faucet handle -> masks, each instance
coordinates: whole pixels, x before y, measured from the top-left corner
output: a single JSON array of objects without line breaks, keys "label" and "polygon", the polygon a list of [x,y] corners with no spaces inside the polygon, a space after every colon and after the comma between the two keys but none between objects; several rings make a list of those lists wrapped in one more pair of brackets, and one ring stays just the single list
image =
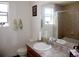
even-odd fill
[{"label": "faucet handle", "polygon": [[48,44],[52,44],[53,42],[53,38],[51,36],[48,40]]}]

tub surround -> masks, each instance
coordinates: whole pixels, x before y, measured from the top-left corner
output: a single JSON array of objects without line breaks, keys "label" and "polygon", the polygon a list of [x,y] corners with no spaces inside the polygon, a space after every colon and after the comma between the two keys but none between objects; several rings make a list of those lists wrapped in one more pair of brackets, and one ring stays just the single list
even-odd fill
[{"label": "tub surround", "polygon": [[[52,48],[43,52],[44,51],[39,51],[34,49],[33,47],[34,43],[38,42],[36,41],[28,41],[30,40],[26,41],[26,45],[28,50],[28,47],[32,49],[35,53],[37,56],[37,53],[39,58],[40,56],[43,57],[68,57],[69,55],[69,49],[72,49],[71,45],[73,45],[68,42],[67,43],[63,45],[55,42],[54,43],[52,46]],[[32,55],[32,57],[33,57],[33,56]]]}]

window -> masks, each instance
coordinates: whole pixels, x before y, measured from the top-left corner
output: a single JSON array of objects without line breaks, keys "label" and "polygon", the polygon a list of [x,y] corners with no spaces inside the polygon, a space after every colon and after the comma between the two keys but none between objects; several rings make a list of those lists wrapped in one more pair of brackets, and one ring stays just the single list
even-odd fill
[{"label": "window", "polygon": [[8,12],[8,5],[6,4],[0,4],[0,26],[4,26],[2,27],[7,26],[8,26],[8,20],[7,22]]},{"label": "window", "polygon": [[54,24],[53,20],[54,18],[53,19],[54,15],[54,9],[52,8],[45,8],[44,10],[44,14],[45,24]]}]

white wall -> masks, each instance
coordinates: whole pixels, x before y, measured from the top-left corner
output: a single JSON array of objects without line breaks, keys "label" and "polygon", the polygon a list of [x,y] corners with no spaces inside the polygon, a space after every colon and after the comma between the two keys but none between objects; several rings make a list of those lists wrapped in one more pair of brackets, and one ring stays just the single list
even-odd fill
[{"label": "white wall", "polygon": [[[23,1],[19,2],[9,2],[9,9],[10,7],[9,11],[9,15],[8,20],[10,24],[10,27],[4,28],[0,28],[0,55],[7,56],[11,56],[16,55],[16,50],[21,47],[24,46],[26,40],[30,39],[31,37],[33,40],[37,40],[37,39],[39,35],[40,30],[41,32],[41,9],[42,5],[47,3],[49,2],[38,2],[40,1],[33,2],[35,1],[31,2],[24,2],[26,1],[22,2]],[[14,31],[13,24],[13,20],[18,18],[21,18],[23,23],[23,27],[24,25],[23,30]],[[33,18],[32,13],[32,7],[33,5],[37,5],[37,16],[34,16]]]},{"label": "white wall", "polygon": [[37,5],[37,16],[32,16],[32,36],[33,40],[37,40],[39,36],[39,32],[41,31],[41,11],[42,5],[47,3],[49,2],[43,1],[44,2],[35,1],[33,2],[31,2],[31,4],[32,6]]},{"label": "white wall", "polygon": [[[16,53],[17,49],[24,46],[26,40],[31,38],[31,8],[30,10],[31,7],[30,2],[8,2],[9,4],[9,9],[10,7],[9,12],[8,19],[10,26],[11,27],[2,28],[1,26],[0,31],[0,56],[11,56],[16,55]],[[23,29],[21,30],[15,31],[13,27],[13,20],[18,18],[21,18],[23,23]]]},{"label": "white wall", "polygon": [[[41,32],[41,21],[42,17],[41,19],[42,14],[41,16],[42,12],[42,9],[45,5],[47,8],[49,4],[50,7],[50,4],[53,8],[53,4],[57,2],[45,1],[40,1],[42,2],[37,1],[35,2],[30,3],[33,5],[31,6],[37,5],[37,16],[32,16],[32,36],[34,40],[37,40],[39,37],[38,38],[39,34],[40,30]],[[49,33],[48,34],[48,37],[51,37],[52,36],[56,38],[57,40],[57,26],[56,28],[57,24],[57,20],[55,20],[56,24],[53,26],[48,25],[50,26],[44,26],[44,30],[42,27],[43,33],[46,29]],[[55,17],[56,17],[56,16],[55,15]],[[44,37],[44,34],[43,35]]]}]

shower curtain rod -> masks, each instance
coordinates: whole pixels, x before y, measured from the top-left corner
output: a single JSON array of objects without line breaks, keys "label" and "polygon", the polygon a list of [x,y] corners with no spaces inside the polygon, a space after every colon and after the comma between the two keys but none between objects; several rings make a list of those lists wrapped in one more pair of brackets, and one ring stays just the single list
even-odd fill
[{"label": "shower curtain rod", "polygon": [[69,10],[57,11],[55,12],[64,12],[75,11],[79,11],[79,10],[73,9],[74,10]]}]

